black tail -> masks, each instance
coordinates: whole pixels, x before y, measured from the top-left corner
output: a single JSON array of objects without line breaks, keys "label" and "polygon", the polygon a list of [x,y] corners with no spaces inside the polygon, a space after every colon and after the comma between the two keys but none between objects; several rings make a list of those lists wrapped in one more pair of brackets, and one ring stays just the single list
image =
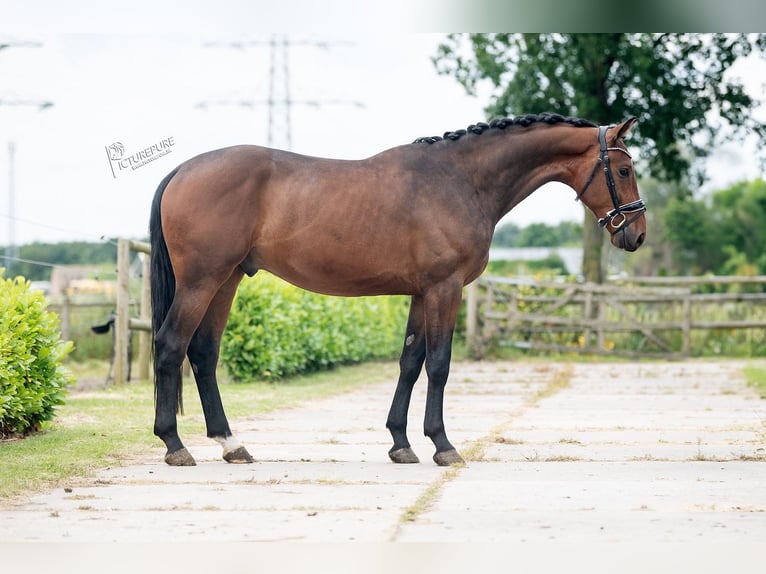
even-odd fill
[{"label": "black tail", "polygon": [[[175,276],[169,256],[162,228],[160,208],[162,198],[165,188],[178,171],[175,169],[165,177],[159,185],[152,203],[150,215],[151,273],[150,278],[152,310],[152,328],[153,338],[158,333],[166,317],[173,300],[175,292]],[[155,400],[157,395],[158,375],[157,354],[154,352],[154,364]],[[177,412],[183,412],[182,391],[182,380],[178,387]]]}]

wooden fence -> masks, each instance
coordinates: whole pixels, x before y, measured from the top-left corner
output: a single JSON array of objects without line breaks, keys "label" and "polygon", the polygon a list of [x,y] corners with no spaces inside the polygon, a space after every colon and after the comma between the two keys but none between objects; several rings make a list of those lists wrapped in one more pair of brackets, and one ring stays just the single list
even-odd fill
[{"label": "wooden fence", "polygon": [[645,357],[681,358],[692,354],[692,333],[696,330],[725,329],[766,329],[766,314],[757,309],[766,310],[765,277],[669,277],[633,278],[602,285],[501,278],[485,276],[467,287],[466,332],[469,348],[480,358],[490,344],[537,350]]},{"label": "wooden fence", "polygon": [[[681,358],[692,354],[692,333],[696,330],[725,329],[766,329],[766,276],[744,277],[653,277],[616,280],[604,285],[502,278],[483,276],[466,288],[466,334],[469,347],[480,358],[489,344],[494,343],[526,349],[645,357]],[[138,317],[130,317],[129,268],[132,251],[150,254],[150,244],[121,238],[118,243],[118,281],[115,326],[114,379],[117,384],[127,381],[128,370],[128,344],[131,330],[139,331],[138,354],[138,378],[146,379],[150,377],[151,324],[150,266],[148,257],[143,258],[142,282]],[[737,305],[736,313],[724,313],[712,319],[699,310],[707,305],[722,309]],[[756,308],[764,309],[762,313],[752,313]]]},{"label": "wooden fence", "polygon": [[[70,314],[73,308],[93,308],[114,309],[114,324],[113,363],[110,371],[116,384],[127,383],[130,371],[130,345],[131,331],[138,331],[137,375],[139,379],[148,379],[150,375],[151,349],[151,306],[150,273],[150,244],[143,242],[119,238],[117,254],[117,283],[116,300],[95,301],[89,302],[76,301],[67,296],[50,303],[48,307],[60,316],[62,337],[65,341],[71,339],[70,324]],[[142,259],[141,287],[139,301],[131,299],[130,288],[130,264],[132,252],[140,252],[148,255]],[[138,317],[131,316],[131,309],[138,307]]]},{"label": "wooden fence", "polygon": [[98,309],[103,310],[106,317],[114,307],[114,300],[108,299],[97,301],[81,301],[66,295],[48,302],[47,309],[54,312],[59,316],[61,336],[62,340],[72,340],[72,329],[71,324],[72,312],[77,313],[77,309]]},{"label": "wooden fence", "polygon": [[[114,357],[114,380],[117,385],[128,381],[129,363],[129,342],[132,330],[139,331],[137,366],[139,379],[148,379],[150,375],[151,333],[151,307],[150,276],[150,247],[148,243],[124,239],[118,239],[117,261],[118,279],[115,318]],[[141,252],[147,255],[142,261],[142,279],[139,312],[139,318],[130,317],[130,311],[129,270],[132,251]]]}]

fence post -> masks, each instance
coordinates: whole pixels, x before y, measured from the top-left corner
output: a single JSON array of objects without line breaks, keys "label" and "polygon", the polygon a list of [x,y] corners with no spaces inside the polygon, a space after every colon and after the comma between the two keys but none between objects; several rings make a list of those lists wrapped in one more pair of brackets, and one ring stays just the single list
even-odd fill
[{"label": "fence post", "polygon": [[602,352],[606,350],[606,342],[604,328],[606,320],[607,302],[605,293],[597,293],[597,319],[598,323],[597,330],[597,346],[598,352]]},{"label": "fence post", "polygon": [[517,326],[518,320],[517,320],[519,313],[519,303],[518,290],[513,290],[511,294],[509,303],[508,307],[507,320],[507,329],[510,334],[515,331]]},{"label": "fence post", "polygon": [[[583,310],[583,317],[586,327],[583,332],[583,342],[582,349],[590,349],[591,329],[591,324],[594,316],[593,307],[593,292],[591,288],[583,289],[578,287],[577,289],[585,292],[585,298]],[[588,283],[585,287],[588,287],[593,284]]]},{"label": "fence post", "polygon": [[60,324],[61,336],[62,340],[66,341],[70,340],[70,300],[69,295],[65,289],[62,301],[60,319],[61,323]]},{"label": "fence post", "polygon": [[492,313],[494,306],[494,291],[492,282],[486,282],[484,286],[485,288],[485,293],[483,307],[484,318],[482,332],[477,338],[476,357],[478,359],[483,358],[483,354],[485,349],[486,343],[491,340],[493,333],[493,322],[489,317]]},{"label": "fence post", "polygon": [[466,295],[466,341],[469,352],[473,355],[475,349],[478,324],[478,298],[477,279],[467,285],[465,289]]},{"label": "fence post", "polygon": [[129,322],[129,275],[130,245],[128,240],[118,239],[117,261],[118,275],[117,287],[114,347],[114,376],[115,384],[123,384],[127,382],[128,364],[129,359],[128,352],[128,343],[130,335]]},{"label": "fence post", "polygon": [[[144,254],[142,261],[142,286],[139,316],[142,321],[151,321],[151,314],[150,257],[148,254]],[[146,381],[149,377],[152,334],[142,329],[139,333],[138,366],[138,378]]]},{"label": "fence post", "polygon": [[473,281],[465,286],[465,337],[468,348],[471,353],[473,352],[473,347],[476,340],[477,309],[476,281]]},{"label": "fence post", "polygon": [[691,292],[689,292],[683,297],[682,308],[683,317],[682,320],[682,340],[681,351],[682,355],[687,356],[690,354],[691,340],[691,324],[692,320],[691,307]]}]

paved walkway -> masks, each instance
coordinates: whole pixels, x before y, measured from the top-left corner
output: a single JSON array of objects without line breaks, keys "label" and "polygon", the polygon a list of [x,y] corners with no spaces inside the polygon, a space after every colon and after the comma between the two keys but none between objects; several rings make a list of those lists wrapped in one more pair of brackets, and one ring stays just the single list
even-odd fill
[{"label": "paved walkway", "polygon": [[204,438],[184,437],[199,466],[173,469],[161,462],[162,452],[141,464],[108,470],[78,484],[41,494],[0,511],[0,541],[258,541],[541,542],[545,541],[654,543],[687,541],[705,545],[726,542],[762,544],[766,537],[766,403],[744,385],[738,362],[572,364],[512,362],[453,364],[445,407],[451,440],[470,461],[462,468],[440,468],[431,462],[433,447],[420,433],[426,383],[417,383],[410,421],[412,446],[423,462],[417,465],[394,465],[388,461],[389,435],[383,426],[394,384],[367,386],[351,393],[288,410],[233,422],[234,431],[259,462],[251,465],[229,465],[220,460],[220,447]]}]

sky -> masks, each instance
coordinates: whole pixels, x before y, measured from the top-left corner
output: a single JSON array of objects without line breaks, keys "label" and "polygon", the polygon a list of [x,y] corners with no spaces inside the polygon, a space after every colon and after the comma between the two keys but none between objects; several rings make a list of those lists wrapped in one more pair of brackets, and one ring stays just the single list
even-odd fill
[{"label": "sky", "polygon": [[[130,2],[132,10],[119,17],[104,12],[103,3],[83,1],[71,3],[1,0],[0,41],[23,43],[0,51],[0,244],[40,241],[97,241],[103,237],[146,237],[149,207],[158,182],[178,164],[197,154],[232,144],[268,144],[268,97],[272,38],[287,38],[290,96],[296,103],[290,107],[292,151],[303,154],[357,160],[426,135],[436,135],[488,119],[483,110],[488,103],[489,87],[483,87],[477,97],[467,95],[453,78],[438,75],[431,60],[444,33],[418,31],[429,27],[410,25],[397,18],[400,2],[392,0],[390,11],[369,13],[313,12],[319,4],[311,1],[270,3],[266,13],[263,2],[236,2],[236,17],[206,19],[207,2]],[[559,184],[537,191],[504,219],[519,224],[582,219],[582,206],[574,201],[574,191]],[[759,176],[753,141],[723,149],[710,163],[711,187]],[[107,147],[119,141],[128,156],[156,144],[170,152],[134,170],[121,170],[109,161]],[[757,62],[741,72],[748,78],[748,89],[764,98],[765,67]],[[283,106],[274,107],[274,147],[285,147],[287,130]],[[192,7],[190,17],[181,25],[174,16],[184,7]],[[12,171],[9,160],[9,142],[15,149]],[[276,96],[283,76],[278,65]],[[12,176],[14,205],[8,203]],[[54,106],[39,110],[42,102],[52,102]]]}]

